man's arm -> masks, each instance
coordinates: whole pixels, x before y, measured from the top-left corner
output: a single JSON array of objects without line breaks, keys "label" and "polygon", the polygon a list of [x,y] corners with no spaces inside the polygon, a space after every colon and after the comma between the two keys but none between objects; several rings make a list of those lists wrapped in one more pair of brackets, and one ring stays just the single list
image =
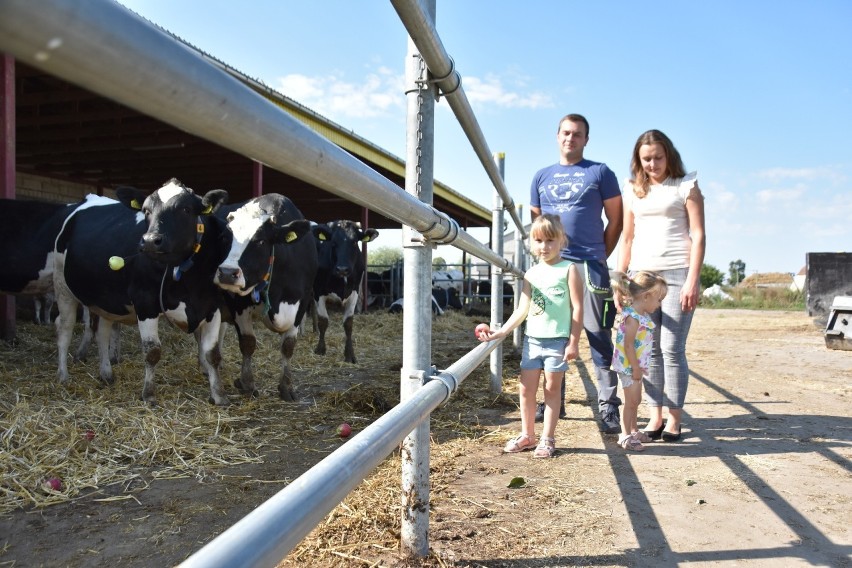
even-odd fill
[{"label": "man's arm", "polygon": [[541,209],[537,207],[530,206],[530,209],[531,221],[535,221],[535,219],[541,215]]},{"label": "man's arm", "polygon": [[607,222],[604,232],[604,237],[606,252],[606,256],[609,257],[616,247],[618,243],[622,230],[623,224],[623,204],[621,194],[603,201],[604,212]]}]

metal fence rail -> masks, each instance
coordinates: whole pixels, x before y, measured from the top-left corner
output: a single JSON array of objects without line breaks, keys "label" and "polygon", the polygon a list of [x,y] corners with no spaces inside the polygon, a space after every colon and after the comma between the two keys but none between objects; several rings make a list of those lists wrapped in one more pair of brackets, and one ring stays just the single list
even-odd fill
[{"label": "metal fence rail", "polygon": [[180,568],[238,568],[267,566],[274,567],[340,502],[382,461],[393,451],[407,434],[450,396],[470,373],[486,359],[500,341],[494,341],[476,347],[447,369],[424,379],[426,384],[410,398],[400,403],[278,493],[182,563]]}]

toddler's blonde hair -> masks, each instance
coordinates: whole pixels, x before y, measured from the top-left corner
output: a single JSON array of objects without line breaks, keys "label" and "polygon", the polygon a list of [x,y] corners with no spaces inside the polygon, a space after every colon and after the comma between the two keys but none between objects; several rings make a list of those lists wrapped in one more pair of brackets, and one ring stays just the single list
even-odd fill
[{"label": "toddler's blonde hair", "polygon": [[656,289],[660,289],[661,298],[666,296],[668,286],[666,280],[660,275],[655,272],[649,271],[639,271],[631,277],[624,273],[619,271],[614,271],[610,273],[612,287],[624,297],[624,303],[628,305],[639,295]]}]

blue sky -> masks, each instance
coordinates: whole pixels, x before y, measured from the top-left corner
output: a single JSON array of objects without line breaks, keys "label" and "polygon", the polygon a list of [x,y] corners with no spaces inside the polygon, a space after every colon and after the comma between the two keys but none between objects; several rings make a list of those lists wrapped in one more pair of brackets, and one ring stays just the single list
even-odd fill
[{"label": "blue sky", "polygon": [[[492,152],[506,152],[505,181],[516,204],[524,204],[524,219],[528,221],[529,184],[536,170],[559,159],[555,137],[558,119],[569,112],[583,113],[592,124],[586,158],[607,163],[622,182],[628,175],[630,152],[639,133],[654,127],[667,133],[677,146],[689,170],[697,170],[705,201],[708,247],[705,262],[727,272],[730,261],[742,259],[748,275],[755,272],[796,272],[804,265],[806,252],[852,251],[852,33],[852,3],[847,0],[660,2],[541,0],[534,2],[438,0],[436,26],[463,79],[463,86]],[[122,0],[122,4],[249,76],[253,77],[400,157],[405,157],[405,100],[403,80],[408,34],[388,0],[257,0],[239,3],[225,0]],[[490,208],[492,202],[490,181],[445,100],[436,107],[435,178]],[[378,239],[377,246],[400,246],[397,231]],[[456,252],[438,251],[452,261]]]}]

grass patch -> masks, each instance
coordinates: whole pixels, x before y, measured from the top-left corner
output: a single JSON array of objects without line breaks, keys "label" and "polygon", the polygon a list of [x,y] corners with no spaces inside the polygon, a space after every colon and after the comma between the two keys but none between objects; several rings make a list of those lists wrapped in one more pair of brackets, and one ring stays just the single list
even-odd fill
[{"label": "grass patch", "polygon": [[805,297],[802,291],[792,291],[785,287],[749,287],[737,286],[735,287],[723,287],[724,291],[731,296],[731,299],[701,297],[699,305],[705,308],[734,309],[734,308],[768,310],[805,310]]}]

